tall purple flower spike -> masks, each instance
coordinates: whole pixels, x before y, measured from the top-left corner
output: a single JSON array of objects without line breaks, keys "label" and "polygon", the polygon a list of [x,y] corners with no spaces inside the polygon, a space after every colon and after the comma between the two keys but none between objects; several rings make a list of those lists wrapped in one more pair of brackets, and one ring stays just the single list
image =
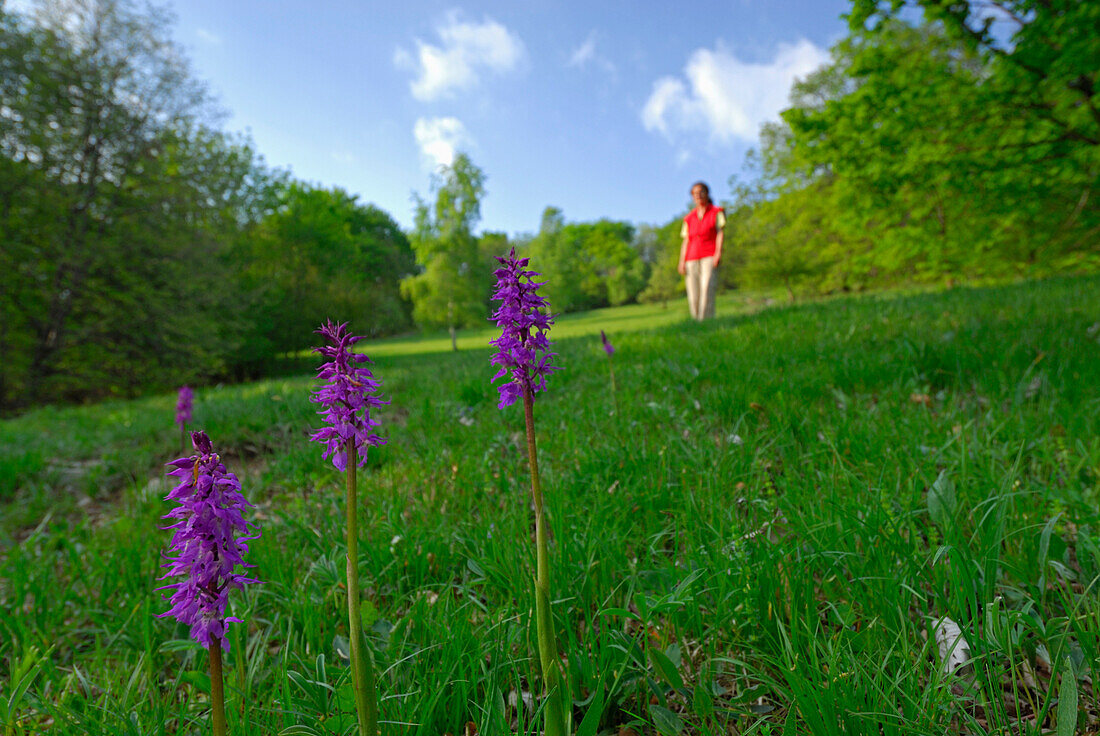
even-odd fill
[{"label": "tall purple flower spike", "polygon": [[[243,520],[242,511],[252,507],[243,496],[238,478],[227,471],[204,431],[191,432],[192,442],[197,454],[170,462],[168,475],[178,477],[181,482],[164,498],[181,504],[162,518],[176,520],[165,529],[174,531],[164,567],[169,568],[161,580],[182,575],[184,580],[161,587],[157,590],[171,590],[171,609],[157,617],[173,616],[181,623],[191,626],[191,637],[208,649],[216,639],[228,651],[227,624],[241,619],[225,616],[228,593],[232,589],[243,589],[244,585],[260,581],[235,572],[235,567],[251,568],[242,558],[248,551],[248,542],[259,537],[258,530]],[[233,536],[253,532],[252,536]]]},{"label": "tall purple flower spike", "polygon": [[608,356],[610,356],[615,352],[615,348],[613,346],[610,342],[603,330],[602,329],[600,334],[603,348]]},{"label": "tall purple flower spike", "polygon": [[553,322],[546,299],[537,294],[537,290],[545,282],[534,282],[531,278],[541,274],[526,270],[529,258],[517,258],[513,247],[509,255],[496,257],[503,266],[496,270],[497,284],[492,298],[502,303],[491,318],[502,330],[502,336],[489,342],[499,349],[491,358],[491,364],[502,366],[491,381],[510,375],[510,380],[498,386],[500,397],[498,406],[502,409],[514,403],[527,389],[533,398],[535,392],[546,390],[546,377],[559,368],[548,363],[557,354],[549,352],[550,343],[545,334]]},{"label": "tall purple flower spike", "polygon": [[320,413],[328,425],[312,434],[310,440],[325,444],[324,459],[331,457],[334,467],[343,472],[347,466],[347,441],[353,441],[357,451],[358,467],[365,465],[367,458],[366,447],[385,445],[385,440],[372,431],[380,424],[370,416],[370,410],[389,403],[375,395],[381,385],[366,366],[357,368],[356,364],[371,362],[366,355],[351,352],[350,347],[363,338],[349,335],[346,329],[347,323],[337,324],[329,321],[317,331],[333,344],[313,349],[328,361],[320,366],[317,378],[328,382],[313,393],[310,400],[323,406]]},{"label": "tall purple flower spike", "polygon": [[179,389],[176,410],[176,423],[182,428],[192,419],[193,399],[194,396],[193,391],[189,386],[185,385]]}]

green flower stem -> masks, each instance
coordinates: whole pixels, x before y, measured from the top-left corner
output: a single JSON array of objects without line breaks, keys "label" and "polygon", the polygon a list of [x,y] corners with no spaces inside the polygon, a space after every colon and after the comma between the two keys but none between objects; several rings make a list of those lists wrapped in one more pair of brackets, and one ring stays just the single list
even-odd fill
[{"label": "green flower stem", "polygon": [[609,365],[611,389],[613,397],[615,411],[616,417],[620,414],[617,396],[616,384],[612,356],[608,355],[608,361]]},{"label": "green flower stem", "polygon": [[213,732],[215,736],[227,736],[227,725],[224,707],[224,691],[222,665],[222,654],[220,641],[216,638],[212,641],[209,651],[209,661],[211,680],[211,699]]},{"label": "green flower stem", "polygon": [[536,620],[540,662],[547,702],[544,711],[546,736],[566,736],[566,731],[563,702],[563,684],[550,606],[550,592],[548,549],[548,527],[545,518],[537,460],[537,453],[534,429],[533,400],[529,388],[525,388],[523,397],[532,488],[536,525],[536,562],[537,574],[534,582],[536,607]]},{"label": "green flower stem", "polygon": [[[238,706],[239,720],[244,721],[246,714],[246,704],[250,701],[246,672],[245,660],[247,645],[245,633],[242,627],[235,627],[235,638],[237,638],[235,667],[237,675],[237,688],[240,696]],[[244,723],[246,730],[248,723]]]},{"label": "green flower stem", "polygon": [[357,489],[356,472],[358,459],[356,445],[348,440],[346,477],[347,487],[347,575],[350,657],[360,736],[376,736],[378,712],[377,697],[369,651],[365,650],[361,619],[358,568]]}]

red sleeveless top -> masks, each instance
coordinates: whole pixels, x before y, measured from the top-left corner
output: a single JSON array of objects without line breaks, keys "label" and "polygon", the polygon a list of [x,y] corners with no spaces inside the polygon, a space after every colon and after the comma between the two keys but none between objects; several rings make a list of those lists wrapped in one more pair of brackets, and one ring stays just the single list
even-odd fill
[{"label": "red sleeveless top", "polygon": [[700,219],[694,209],[684,217],[688,235],[688,243],[685,258],[685,262],[714,256],[716,251],[717,230],[717,218],[722,209],[711,204]]}]

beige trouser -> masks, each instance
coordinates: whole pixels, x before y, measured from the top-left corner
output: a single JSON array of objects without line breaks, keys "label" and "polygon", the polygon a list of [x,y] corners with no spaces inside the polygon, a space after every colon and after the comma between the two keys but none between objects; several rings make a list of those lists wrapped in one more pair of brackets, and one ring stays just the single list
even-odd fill
[{"label": "beige trouser", "polygon": [[685,265],[686,273],[686,287],[689,310],[692,317],[697,320],[715,317],[715,300],[718,278],[717,270],[714,265],[714,257],[705,257],[701,259],[687,261]]}]

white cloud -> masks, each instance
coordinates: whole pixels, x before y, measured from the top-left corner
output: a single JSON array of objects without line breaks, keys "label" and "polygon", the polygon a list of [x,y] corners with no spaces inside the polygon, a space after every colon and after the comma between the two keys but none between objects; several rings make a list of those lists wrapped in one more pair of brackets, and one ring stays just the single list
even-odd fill
[{"label": "white cloud", "polygon": [[588,36],[584,42],[573,51],[567,64],[569,66],[582,67],[588,62],[595,58],[596,46],[596,35],[594,30]]},{"label": "white cloud", "polygon": [[481,72],[505,73],[516,68],[524,57],[524,46],[519,37],[497,22],[487,17],[482,23],[461,22],[456,11],[446,16],[444,23],[437,27],[440,44],[435,45],[416,39],[416,56],[401,47],[396,51],[394,61],[398,67],[412,70],[417,76],[410,83],[411,94],[419,100],[429,101],[454,95],[457,91],[468,89],[477,84]]},{"label": "white cloud", "polygon": [[803,39],[794,44],[779,44],[773,59],[767,63],[742,62],[720,44],[714,49],[698,49],[691,56],[684,70],[683,78],[667,76],[656,81],[642,112],[642,122],[647,130],[658,132],[670,140],[679,136],[704,133],[713,141],[728,143],[734,140],[755,141],[764,122],[778,119],[779,112],[788,106],[790,88],[796,78],[803,78],[829,60],[828,52]]},{"label": "white cloud", "polygon": [[643,124],[647,130],[655,130],[666,136],[671,136],[669,123],[667,119],[676,115],[687,115],[681,109],[689,104],[688,98],[684,84],[678,79],[671,77],[663,77],[654,83],[653,90],[644,107],[642,113]]},{"label": "white cloud", "polygon": [[346,165],[352,165],[357,163],[358,159],[356,155],[350,151],[345,149],[335,150],[330,152],[331,159],[338,163]]},{"label": "white cloud", "polygon": [[213,45],[222,45],[222,38],[216,34],[204,28],[200,27],[196,29],[196,34],[200,40]]},{"label": "white cloud", "polygon": [[572,51],[566,64],[567,66],[582,69],[591,64],[598,67],[611,77],[615,77],[617,71],[615,65],[608,59],[597,51],[597,34],[594,29],[581,44]]},{"label": "white cloud", "polygon": [[440,117],[436,118],[419,118],[414,125],[414,136],[424,158],[433,168],[440,166],[450,166],[453,162],[458,149],[471,144],[472,140],[462,122],[455,117]]}]

